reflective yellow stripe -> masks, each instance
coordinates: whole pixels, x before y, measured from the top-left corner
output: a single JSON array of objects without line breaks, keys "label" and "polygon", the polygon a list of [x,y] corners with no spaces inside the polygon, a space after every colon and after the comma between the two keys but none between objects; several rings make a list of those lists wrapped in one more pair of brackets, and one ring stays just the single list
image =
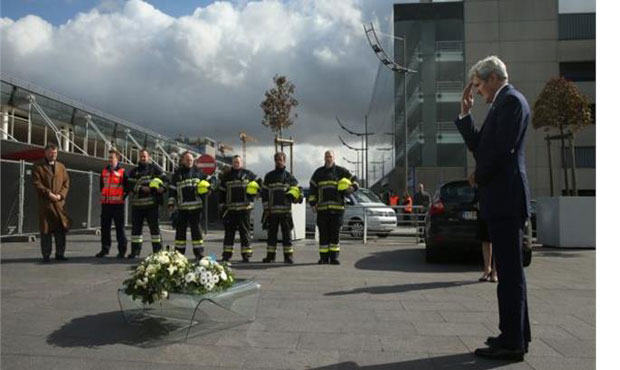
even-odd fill
[{"label": "reflective yellow stripe", "polygon": [[151,241],[154,242],[161,242],[161,236],[156,235],[152,235],[151,237]]},{"label": "reflective yellow stripe", "polygon": [[186,244],[186,240],[175,240],[175,245],[178,246],[185,246]]},{"label": "reflective yellow stripe", "polygon": [[339,245],[330,245],[329,247],[329,251],[337,252],[341,250],[340,249]]},{"label": "reflective yellow stripe", "polygon": [[337,186],[338,182],[339,181],[331,180],[325,180],[323,181],[319,181],[318,184],[319,187],[333,186]]},{"label": "reflective yellow stripe", "polygon": [[223,249],[224,252],[233,252],[234,248],[233,250],[233,246],[224,246]]},{"label": "reflective yellow stripe", "polygon": [[319,247],[319,252],[321,253],[325,253],[329,252],[329,248],[321,247],[320,249]]},{"label": "reflective yellow stripe", "polygon": [[203,244],[203,239],[199,239],[201,240],[192,240],[192,245],[198,245]]}]

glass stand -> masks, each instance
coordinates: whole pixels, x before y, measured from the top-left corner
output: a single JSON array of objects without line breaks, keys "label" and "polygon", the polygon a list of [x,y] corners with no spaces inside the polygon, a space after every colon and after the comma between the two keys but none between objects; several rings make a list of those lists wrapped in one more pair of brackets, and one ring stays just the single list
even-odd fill
[{"label": "glass stand", "polygon": [[222,292],[197,295],[170,293],[168,299],[163,299],[152,304],[143,304],[139,298],[135,300],[122,289],[118,289],[118,299],[121,310],[127,323],[140,326],[145,331],[143,346],[153,346],[182,341],[186,341],[190,338],[250,322],[255,319],[259,294],[260,284],[252,280],[239,280],[230,288]]}]

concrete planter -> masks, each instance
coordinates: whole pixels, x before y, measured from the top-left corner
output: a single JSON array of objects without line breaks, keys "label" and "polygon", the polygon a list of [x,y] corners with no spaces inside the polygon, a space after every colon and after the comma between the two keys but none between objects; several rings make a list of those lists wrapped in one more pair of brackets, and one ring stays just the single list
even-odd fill
[{"label": "concrete planter", "polygon": [[596,197],[542,197],[537,199],[537,241],[545,246],[572,248],[594,248],[596,244]]}]

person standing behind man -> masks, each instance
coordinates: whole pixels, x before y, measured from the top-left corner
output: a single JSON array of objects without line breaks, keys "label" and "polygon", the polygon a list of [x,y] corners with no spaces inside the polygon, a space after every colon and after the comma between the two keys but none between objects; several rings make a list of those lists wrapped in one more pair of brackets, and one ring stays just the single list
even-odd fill
[{"label": "person standing behind man", "polygon": [[340,247],[339,242],[340,232],[343,222],[343,216],[345,204],[344,199],[345,195],[358,189],[357,179],[346,168],[335,165],[335,151],[329,150],[324,153],[324,166],[320,167],[316,169],[310,180],[310,193],[308,200],[314,211],[317,212],[317,225],[319,229],[319,252],[320,258],[317,264],[329,264],[340,265],[339,258]]},{"label": "person standing behind man", "polygon": [[210,183],[206,180],[205,176],[194,164],[194,158],[191,152],[184,152],[181,157],[181,163],[179,167],[173,175],[169,187],[169,191],[168,206],[171,213],[176,205],[178,212],[176,222],[175,249],[182,254],[185,254],[187,241],[187,226],[189,225],[191,231],[193,252],[196,259],[199,260],[204,257],[203,237],[200,225],[200,219],[202,211],[204,199],[210,188]]},{"label": "person standing behind man", "polygon": [[[489,337],[485,343],[489,347],[476,349],[475,355],[490,358],[517,361],[522,361],[531,339],[527,300],[526,281],[522,261],[522,241],[524,224],[529,215],[529,189],[525,167],[525,136],[530,116],[530,108],[524,96],[508,83],[508,75],[505,64],[496,56],[490,56],[477,62],[469,71],[470,81],[464,89],[461,101],[461,111],[455,123],[468,148],[473,153],[476,163],[475,173],[469,178],[472,185],[476,184],[479,188],[481,217],[487,221],[499,280],[497,291],[499,311],[499,327],[501,334],[497,337]],[[485,102],[491,105],[480,131],[475,128],[471,114],[475,92],[482,96]]]},{"label": "person standing behind man", "polygon": [[38,194],[40,236],[41,240],[41,250],[44,264],[50,262],[50,258],[52,251],[52,234],[55,240],[56,246],[55,257],[57,261],[66,261],[68,257],[65,257],[66,233],[70,226],[70,220],[65,208],[65,201],[69,190],[70,180],[65,166],[57,160],[58,149],[54,144],[48,144],[45,148],[45,158],[39,161],[35,162],[33,170],[33,184]]},{"label": "person standing behind man", "polygon": [[282,234],[282,242],[283,246],[284,262],[289,264],[293,264],[293,249],[292,244],[291,231],[294,226],[291,211],[291,203],[301,203],[303,198],[303,194],[298,186],[296,178],[285,169],[286,155],[284,152],[278,152],[274,154],[275,169],[265,175],[261,191],[261,196],[263,204],[263,208],[269,223],[268,232],[267,255],[263,260],[264,263],[275,262],[277,244],[278,228],[280,227]]},{"label": "person standing behind man", "polygon": [[166,189],[167,178],[160,168],[150,162],[150,153],[145,147],[139,151],[139,161],[138,166],[132,169],[129,174],[128,179],[129,190],[132,192],[131,202],[132,208],[132,221],[131,252],[126,258],[133,259],[139,256],[141,251],[143,241],[142,232],[144,221],[146,218],[150,231],[153,254],[160,251],[162,243],[159,224],[159,205],[163,203],[163,193]]},{"label": "person standing behind man", "polygon": [[222,174],[219,189],[219,205],[223,220],[225,229],[222,259],[225,262],[229,262],[233,255],[234,237],[238,229],[241,243],[241,249],[242,261],[245,263],[249,262],[253,252],[250,243],[250,214],[253,207],[254,200],[257,195],[260,188],[260,181],[254,173],[244,168],[241,157],[238,154],[232,157],[232,169]]},{"label": "person standing behind man", "polygon": [[119,161],[121,155],[115,148],[109,149],[109,164],[102,170],[100,178],[101,224],[101,251],[95,255],[99,258],[106,256],[109,252],[111,247],[111,224],[113,219],[116,231],[116,238],[118,245],[118,251],[117,258],[124,258],[126,253],[127,241],[124,230],[125,216],[125,199],[127,192],[127,178],[125,175],[125,170]]}]

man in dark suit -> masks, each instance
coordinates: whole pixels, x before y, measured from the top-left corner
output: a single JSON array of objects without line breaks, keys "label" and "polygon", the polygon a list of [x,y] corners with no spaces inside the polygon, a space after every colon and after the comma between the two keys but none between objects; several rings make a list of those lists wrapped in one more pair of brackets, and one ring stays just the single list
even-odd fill
[{"label": "man in dark suit", "polygon": [[[469,83],[464,90],[461,102],[461,112],[455,123],[467,146],[472,152],[476,161],[476,168],[469,181],[479,187],[481,217],[487,221],[494,254],[499,281],[497,291],[499,310],[499,327],[501,334],[497,337],[489,337],[485,343],[489,346],[475,350],[477,356],[516,361],[522,361],[531,339],[527,303],[526,284],[522,261],[522,243],[524,222],[529,216],[529,189],[525,167],[525,136],[530,116],[530,109],[524,96],[508,83],[508,75],[504,63],[495,56],[490,56],[476,63],[469,71]],[[476,91],[490,107],[484,123],[479,130],[475,128],[470,112],[473,105]]]}]

